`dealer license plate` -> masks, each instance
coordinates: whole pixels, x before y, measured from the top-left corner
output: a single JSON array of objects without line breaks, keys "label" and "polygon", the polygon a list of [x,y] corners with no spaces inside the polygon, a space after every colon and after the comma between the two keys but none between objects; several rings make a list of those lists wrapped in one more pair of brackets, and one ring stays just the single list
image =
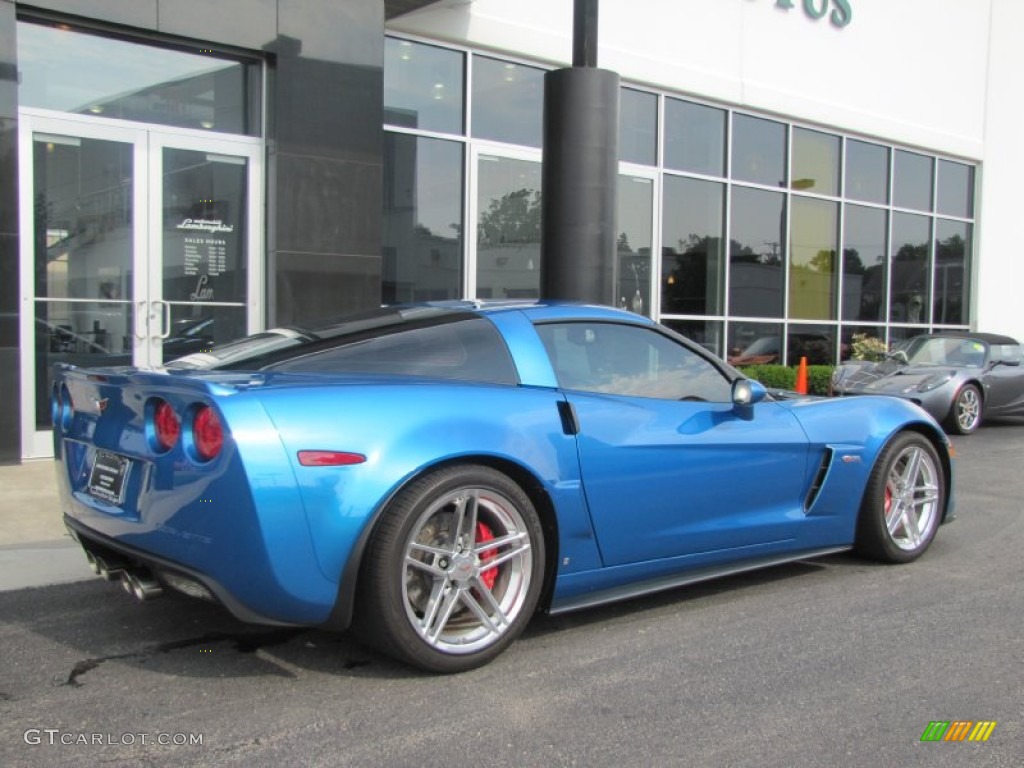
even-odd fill
[{"label": "dealer license plate", "polygon": [[105,451],[97,451],[94,458],[92,470],[86,490],[91,495],[102,500],[115,505],[120,505],[123,501],[125,485],[131,466],[131,460],[121,455]]}]

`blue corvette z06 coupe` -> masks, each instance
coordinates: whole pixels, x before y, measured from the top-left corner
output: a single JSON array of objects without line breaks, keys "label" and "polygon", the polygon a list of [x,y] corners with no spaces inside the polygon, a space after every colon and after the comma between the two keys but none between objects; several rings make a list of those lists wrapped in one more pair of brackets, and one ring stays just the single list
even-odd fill
[{"label": "blue corvette z06 coupe", "polygon": [[885,562],[904,563],[922,555],[951,511],[951,444],[935,421],[916,405],[890,396],[828,399],[774,396],[696,344],[641,316],[609,308],[544,302],[456,302],[391,308],[308,328],[275,329],[180,359],[160,369],[58,367],[52,397],[55,449],[65,522],[97,572],[144,600],[170,589],[219,602],[240,619],[257,623],[353,629],[364,642],[425,671],[458,672],[489,662],[511,644],[535,611],[563,612],[754,568],[848,550]]}]

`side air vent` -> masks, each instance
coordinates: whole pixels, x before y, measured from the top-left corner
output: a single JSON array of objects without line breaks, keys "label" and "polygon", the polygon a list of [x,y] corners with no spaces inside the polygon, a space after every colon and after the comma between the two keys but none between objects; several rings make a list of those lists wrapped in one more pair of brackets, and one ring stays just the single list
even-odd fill
[{"label": "side air vent", "polygon": [[804,506],[805,512],[810,510],[818,495],[824,482],[833,459],[834,451],[830,448],[826,448],[823,453],[821,462],[805,500]]}]

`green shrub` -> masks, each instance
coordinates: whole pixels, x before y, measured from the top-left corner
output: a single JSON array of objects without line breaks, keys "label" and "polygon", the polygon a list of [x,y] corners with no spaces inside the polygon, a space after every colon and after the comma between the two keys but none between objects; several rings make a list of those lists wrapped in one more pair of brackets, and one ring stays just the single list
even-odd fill
[{"label": "green shrub", "polygon": [[[740,367],[741,372],[747,377],[758,381],[770,389],[780,389],[793,390],[796,384],[797,368],[779,365],[753,365]],[[808,366],[808,394],[817,395],[828,395],[833,367],[825,365]]]}]

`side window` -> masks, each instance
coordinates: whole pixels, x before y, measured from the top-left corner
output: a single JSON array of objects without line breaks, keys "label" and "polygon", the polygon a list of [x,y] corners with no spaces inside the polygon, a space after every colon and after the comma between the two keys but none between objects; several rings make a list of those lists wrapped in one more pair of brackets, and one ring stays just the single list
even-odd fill
[{"label": "side window", "polygon": [[488,320],[476,317],[420,326],[405,324],[382,328],[379,335],[353,340],[342,337],[325,348],[313,350],[285,361],[266,366],[263,370],[335,373],[376,373],[510,384],[518,384],[518,375],[510,355],[499,333]]},{"label": "side window", "polygon": [[541,324],[536,327],[550,357],[560,385],[564,388],[619,395],[675,400],[691,400],[713,402],[728,402],[731,398],[730,383],[719,369],[699,354],[652,328],[610,323],[577,322]]}]

